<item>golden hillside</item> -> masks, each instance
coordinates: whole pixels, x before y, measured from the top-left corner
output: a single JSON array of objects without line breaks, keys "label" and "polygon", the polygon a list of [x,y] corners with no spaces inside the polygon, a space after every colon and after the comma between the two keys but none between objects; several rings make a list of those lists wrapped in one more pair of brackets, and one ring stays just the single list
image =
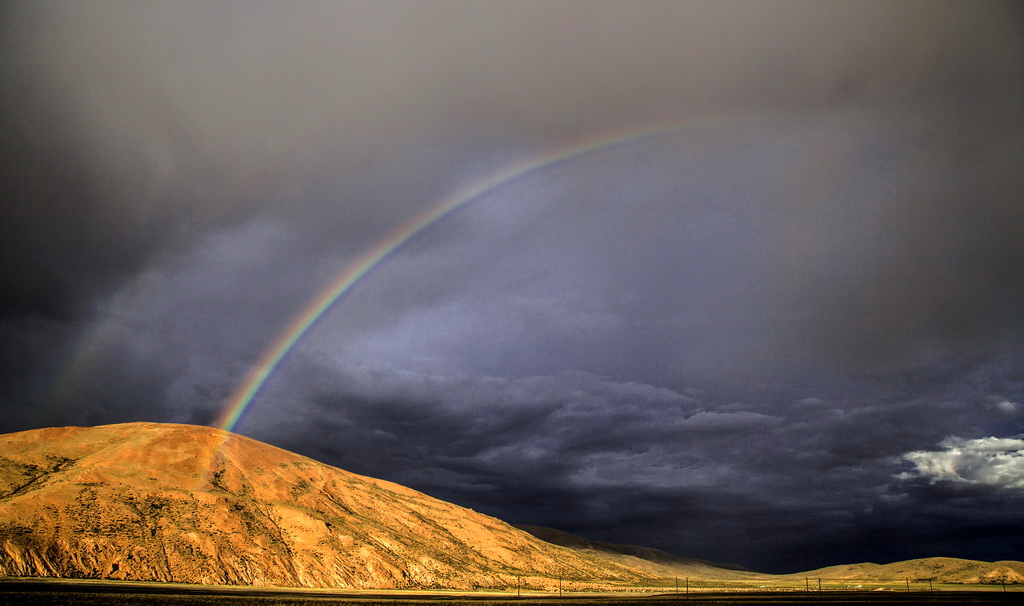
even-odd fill
[{"label": "golden hillside", "polygon": [[561,577],[568,587],[584,588],[593,584],[650,582],[652,574],[548,543],[498,520],[392,483],[356,475],[256,441],[208,427],[146,423],[131,423],[90,428],[69,427],[34,430],[0,436],[0,575],[102,578],[220,584],[355,588],[503,588],[514,586],[521,575],[523,587],[553,587]]},{"label": "golden hillside", "polygon": [[684,557],[648,547],[610,543],[588,539],[577,535],[555,529],[529,525],[517,525],[517,527],[547,542],[597,556],[666,579],[688,577],[697,580],[755,580],[766,579],[772,576],[754,572],[738,566],[714,563],[698,559]]},{"label": "golden hillside", "polygon": [[848,579],[872,581],[890,581],[907,579],[912,582],[933,581],[945,583],[988,584],[1004,582],[1008,584],[1017,584],[1024,583],[1024,562],[1016,561],[989,562],[945,557],[931,557],[884,564],[867,563],[832,566],[796,575],[802,578],[806,576],[833,579]]}]

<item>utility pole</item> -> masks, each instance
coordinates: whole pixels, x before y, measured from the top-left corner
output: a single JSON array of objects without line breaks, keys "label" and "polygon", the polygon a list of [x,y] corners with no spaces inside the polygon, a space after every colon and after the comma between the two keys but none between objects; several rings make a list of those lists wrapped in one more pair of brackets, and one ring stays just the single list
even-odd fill
[{"label": "utility pole", "polygon": [[805,588],[808,593],[810,591],[809,586],[809,577],[805,576]]},{"label": "utility pole", "polygon": [[558,582],[559,580],[558,590],[559,598],[563,597],[562,596],[562,577],[560,573],[559,577]]},{"label": "utility pole", "polygon": [[819,594],[822,590],[821,585],[821,581],[820,577],[817,578],[818,588],[818,589]]},{"label": "utility pole", "polygon": [[520,593],[521,584],[520,580],[521,576],[517,575],[517,598],[519,598],[521,594]]},{"label": "utility pole", "polygon": [[906,586],[907,588],[907,592],[910,592],[909,579],[908,577],[905,577]]}]

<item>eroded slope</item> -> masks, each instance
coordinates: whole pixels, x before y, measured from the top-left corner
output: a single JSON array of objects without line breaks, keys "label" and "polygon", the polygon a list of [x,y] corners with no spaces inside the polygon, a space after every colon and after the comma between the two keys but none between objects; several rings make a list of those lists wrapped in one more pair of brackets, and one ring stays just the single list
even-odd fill
[{"label": "eroded slope", "polygon": [[246,438],[207,427],[145,423],[133,423],[90,428],[55,428],[0,435],[0,575],[78,577],[226,584],[368,588],[438,587],[457,588],[514,586],[517,575],[525,585],[550,587],[554,578],[583,587],[595,582],[644,582],[651,574],[543,542],[501,521],[388,482],[364,477]]}]

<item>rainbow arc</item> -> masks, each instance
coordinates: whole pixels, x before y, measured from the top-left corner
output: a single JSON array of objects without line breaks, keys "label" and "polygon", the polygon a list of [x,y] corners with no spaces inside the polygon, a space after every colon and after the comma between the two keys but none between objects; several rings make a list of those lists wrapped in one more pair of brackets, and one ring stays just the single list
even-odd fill
[{"label": "rainbow arc", "polygon": [[485,198],[487,194],[532,174],[563,164],[597,151],[683,130],[731,125],[765,119],[757,115],[742,114],[720,116],[710,119],[664,123],[607,134],[562,147],[513,165],[455,192],[393,230],[348,265],[301,309],[278,334],[251,368],[241,383],[225,401],[220,412],[211,425],[229,431],[234,430],[260,390],[285,357],[322,317],[364,277],[405,244],[432,226],[468,204]]}]

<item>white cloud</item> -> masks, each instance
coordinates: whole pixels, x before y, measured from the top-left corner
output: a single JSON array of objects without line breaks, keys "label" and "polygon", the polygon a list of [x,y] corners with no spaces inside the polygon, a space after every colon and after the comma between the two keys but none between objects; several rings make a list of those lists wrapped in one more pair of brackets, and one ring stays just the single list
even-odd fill
[{"label": "white cloud", "polygon": [[1015,402],[1004,399],[999,401],[995,404],[995,408],[1000,412],[1007,415],[1012,415],[1016,413],[1019,405]]},{"label": "white cloud", "polygon": [[[1024,439],[987,437],[967,440],[950,436],[941,443],[943,450],[935,451],[911,451],[903,457],[916,465],[916,476],[926,478],[933,482],[946,481],[979,484],[1011,489],[1024,489]],[[902,479],[915,478],[915,474],[901,474]]]}]

